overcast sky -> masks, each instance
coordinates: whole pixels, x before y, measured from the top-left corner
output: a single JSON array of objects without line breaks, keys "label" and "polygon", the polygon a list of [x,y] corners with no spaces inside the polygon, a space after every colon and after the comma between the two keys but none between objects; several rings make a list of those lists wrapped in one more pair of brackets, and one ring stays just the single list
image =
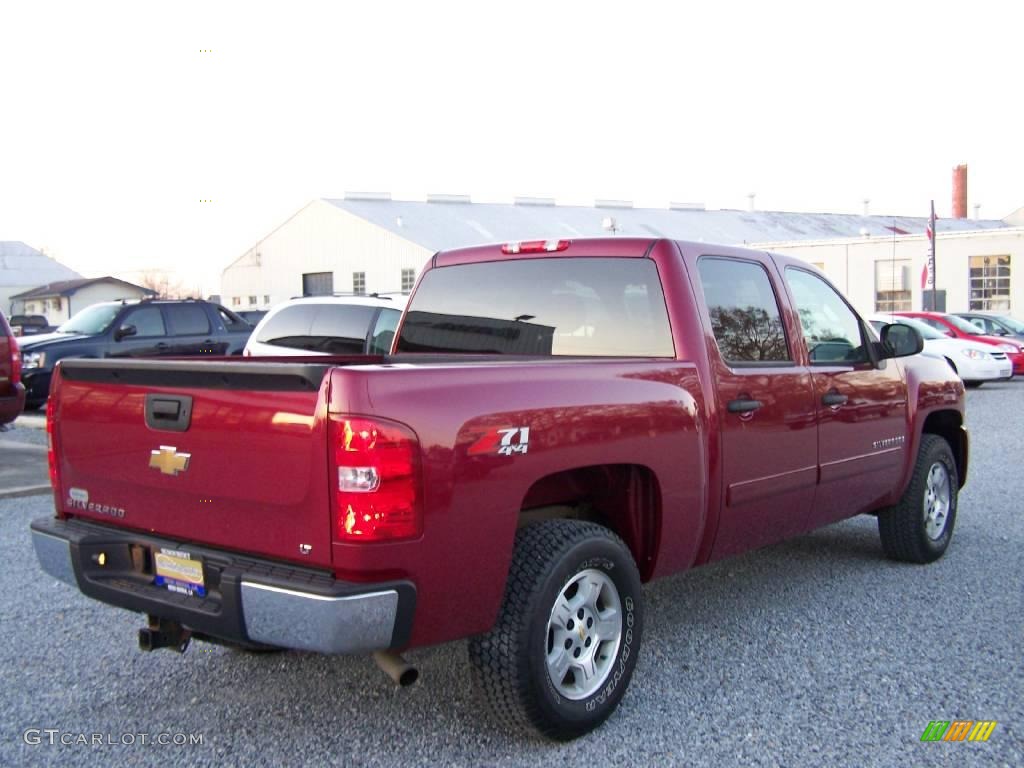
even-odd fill
[{"label": "overcast sky", "polygon": [[620,197],[644,206],[696,201],[718,208],[745,208],[751,191],[761,209],[860,212],[867,197],[873,212],[925,215],[932,197],[941,216],[949,214],[951,168],[969,163],[969,208],[980,202],[982,217],[999,218],[1024,204],[1020,44],[1024,7],[1020,2],[695,3],[639,2],[296,2],[60,2],[0,0],[0,240],[23,240],[89,276],[155,267],[173,269],[215,292],[221,269],[308,201],[354,190],[391,191],[396,198],[421,199],[429,192],[467,193],[482,201],[509,201],[513,195],[550,195],[570,204]]}]

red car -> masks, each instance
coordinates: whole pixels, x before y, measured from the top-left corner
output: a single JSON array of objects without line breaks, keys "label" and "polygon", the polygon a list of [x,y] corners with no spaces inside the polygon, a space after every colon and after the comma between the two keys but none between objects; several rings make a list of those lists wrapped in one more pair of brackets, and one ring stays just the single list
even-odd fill
[{"label": "red car", "polygon": [[0,312],[0,425],[14,421],[23,411],[25,396],[25,388],[21,381],[21,358],[18,344],[2,312]]},{"label": "red car", "polygon": [[937,312],[898,312],[894,315],[913,317],[950,337],[970,340],[995,346],[1005,352],[1012,365],[1014,375],[1024,374],[1024,346],[1018,340],[981,334],[978,327],[969,321],[955,315]]}]

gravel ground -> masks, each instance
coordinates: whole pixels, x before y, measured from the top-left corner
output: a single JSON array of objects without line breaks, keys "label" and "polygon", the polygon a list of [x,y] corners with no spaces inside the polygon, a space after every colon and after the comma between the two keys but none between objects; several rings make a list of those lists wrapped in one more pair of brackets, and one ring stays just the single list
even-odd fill
[{"label": "gravel ground", "polygon": [[[973,440],[972,466],[952,546],[943,561],[922,568],[882,560],[874,518],[854,519],[789,542],[649,586],[648,625],[633,683],[618,712],[600,731],[564,746],[503,733],[493,725],[473,695],[463,643],[412,652],[423,682],[399,691],[365,658],[332,658],[296,653],[254,656],[196,642],[185,656],[136,651],[138,616],[94,603],[37,571],[27,523],[50,510],[49,497],[0,501],[0,587],[6,596],[0,608],[0,660],[6,692],[0,718],[0,765],[187,764],[196,765],[500,765],[783,766],[1024,765],[1024,693],[1021,553],[1024,549],[1024,522],[1020,513],[1024,476],[1007,469],[1024,466],[1024,446],[1015,429],[1024,383],[988,385],[969,394],[969,419]],[[119,740],[123,734],[200,733],[202,746],[129,746],[27,746],[22,735],[31,727]],[[929,720],[993,719],[999,722],[988,743],[922,743],[919,739]]]},{"label": "gravel ground", "polygon": [[27,427],[13,422],[12,424],[0,425],[0,441],[14,441],[38,445],[47,445],[47,440],[45,429],[41,429],[33,427]]}]

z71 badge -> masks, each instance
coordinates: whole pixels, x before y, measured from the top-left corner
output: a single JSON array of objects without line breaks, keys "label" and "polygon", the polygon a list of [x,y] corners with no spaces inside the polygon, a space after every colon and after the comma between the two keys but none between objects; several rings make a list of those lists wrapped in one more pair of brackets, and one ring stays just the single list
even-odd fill
[{"label": "z71 badge", "polygon": [[530,427],[511,427],[497,429],[486,433],[477,440],[467,451],[468,455],[495,454],[510,456],[514,454],[524,454],[528,452],[529,435]]}]

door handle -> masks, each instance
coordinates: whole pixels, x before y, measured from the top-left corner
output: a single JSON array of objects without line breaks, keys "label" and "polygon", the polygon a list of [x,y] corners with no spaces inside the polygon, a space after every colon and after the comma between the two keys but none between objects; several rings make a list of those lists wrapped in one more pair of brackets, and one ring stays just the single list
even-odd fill
[{"label": "door handle", "polygon": [[727,407],[728,412],[733,413],[749,413],[759,409],[762,405],[761,401],[749,399],[737,399],[728,402]]},{"label": "door handle", "polygon": [[168,344],[163,342],[162,342],[155,344],[155,348],[158,350],[164,350],[168,348]]},{"label": "door handle", "polygon": [[822,398],[822,403],[827,406],[834,407],[844,405],[848,400],[848,396],[837,392],[828,392]]}]

